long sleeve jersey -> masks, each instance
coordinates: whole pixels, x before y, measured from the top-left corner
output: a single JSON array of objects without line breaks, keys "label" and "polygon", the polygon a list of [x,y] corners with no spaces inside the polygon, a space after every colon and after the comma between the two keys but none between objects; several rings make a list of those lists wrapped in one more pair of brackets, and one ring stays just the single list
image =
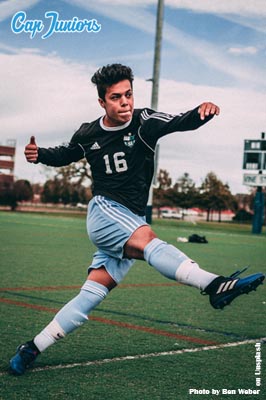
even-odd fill
[{"label": "long sleeve jersey", "polygon": [[144,215],[149,193],[150,186],[154,172],[154,156],[156,144],[158,139],[172,132],[194,130],[213,118],[210,116],[201,121],[197,106],[194,110],[178,115],[172,115],[152,110],[148,108],[134,110],[132,120],[121,126],[113,127],[106,127],[103,123],[103,116],[90,123],[83,123],[70,140],[69,144],[47,149],[43,148],[38,149],[38,162],[51,166],[60,167],[76,162],[85,157],[90,165],[93,182],[92,189],[93,195],[103,195],[124,205],[138,215]]}]

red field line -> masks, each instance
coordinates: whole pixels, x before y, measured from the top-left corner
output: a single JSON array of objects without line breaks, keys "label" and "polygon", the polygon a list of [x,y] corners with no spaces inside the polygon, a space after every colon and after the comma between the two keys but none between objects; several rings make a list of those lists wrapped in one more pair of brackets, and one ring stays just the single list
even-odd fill
[{"label": "red field line", "polygon": [[[91,320],[106,324],[134,330],[136,330],[152,334],[175,338],[181,340],[188,342],[206,345],[215,345],[218,343],[216,342],[202,339],[189,336],[181,335],[166,331],[138,325],[116,321],[94,316],[90,316],[90,320]],[[37,305],[27,303],[19,301],[16,301],[4,298],[0,298],[0,302],[36,310],[50,312],[54,313],[58,312],[58,309]]]},{"label": "red field line", "polygon": [[[44,291],[69,290],[80,289],[82,285],[75,285],[71,286],[69,285],[67,286],[52,286],[30,287],[8,287],[0,288],[0,292],[3,291]],[[178,283],[141,283],[137,284],[121,284],[116,287],[122,289],[126,288],[145,287],[169,287],[181,285]]]},{"label": "red field line", "polygon": [[158,335],[175,338],[181,340],[188,341],[194,343],[200,344],[204,344],[213,345],[218,343],[216,342],[202,339],[173,333],[168,331],[160,330],[148,327],[135,325],[129,323],[125,323],[107,319],[99,317],[90,317],[90,319],[96,321],[101,322],[107,324],[113,325],[126,328],[140,331]]},{"label": "red field line", "polygon": [[26,308],[33,309],[40,311],[44,311],[56,313],[59,310],[56,308],[47,307],[33,304],[31,304],[24,302],[12,300],[4,298],[0,298],[0,302],[12,305],[14,305]]},{"label": "red field line", "polygon": [[0,288],[0,292],[3,291],[53,291],[79,289],[81,288],[81,285],[77,286],[51,286],[33,287],[12,287]]},{"label": "red field line", "polygon": [[121,284],[118,286],[117,287],[122,289],[127,288],[144,287],[167,287],[180,286],[181,284],[177,282],[173,283],[148,283],[130,284]]}]

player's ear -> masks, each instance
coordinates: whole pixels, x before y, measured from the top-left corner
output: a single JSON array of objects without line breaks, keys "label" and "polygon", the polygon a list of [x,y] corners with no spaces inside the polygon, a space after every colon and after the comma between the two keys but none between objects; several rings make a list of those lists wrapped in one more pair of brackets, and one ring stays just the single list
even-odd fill
[{"label": "player's ear", "polygon": [[105,101],[103,99],[99,98],[98,97],[98,101],[101,107],[105,109]]}]

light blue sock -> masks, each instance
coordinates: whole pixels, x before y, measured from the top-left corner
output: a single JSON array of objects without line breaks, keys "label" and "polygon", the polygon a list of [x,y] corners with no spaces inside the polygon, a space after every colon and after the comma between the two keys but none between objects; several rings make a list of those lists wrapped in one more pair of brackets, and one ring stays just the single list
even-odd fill
[{"label": "light blue sock", "polygon": [[55,316],[53,320],[34,338],[34,342],[41,353],[43,351],[48,347],[74,330],[85,323],[88,319],[88,314],[105,298],[109,291],[106,287],[96,282],[88,280],[83,285],[79,294],[65,305]]},{"label": "light blue sock", "polygon": [[80,293],[68,303],[55,315],[55,319],[67,335],[75,329],[82,325],[88,320],[88,314],[105,298],[109,291],[106,287],[96,282],[89,280],[87,280],[81,289]]},{"label": "light blue sock", "polygon": [[157,238],[156,238],[149,242],[144,249],[144,259],[164,276],[170,279],[178,281],[178,282],[204,290],[210,282],[218,276],[200,268],[197,263],[192,260],[175,247]]},{"label": "light blue sock", "polygon": [[144,258],[146,261],[163,275],[169,279],[176,280],[176,273],[177,269],[182,262],[188,259],[186,255],[180,251],[175,247],[157,238],[156,238],[149,242],[146,246],[144,250]]}]

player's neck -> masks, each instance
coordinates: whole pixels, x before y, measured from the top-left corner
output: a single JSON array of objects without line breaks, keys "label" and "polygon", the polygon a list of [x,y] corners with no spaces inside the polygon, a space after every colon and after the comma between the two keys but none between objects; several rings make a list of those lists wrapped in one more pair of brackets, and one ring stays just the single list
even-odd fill
[{"label": "player's neck", "polygon": [[106,124],[106,121],[104,115],[100,120],[100,124],[101,128],[107,131],[109,130],[110,131],[120,130],[124,129],[129,126],[132,120],[132,119],[128,121],[123,124],[112,125]]}]

